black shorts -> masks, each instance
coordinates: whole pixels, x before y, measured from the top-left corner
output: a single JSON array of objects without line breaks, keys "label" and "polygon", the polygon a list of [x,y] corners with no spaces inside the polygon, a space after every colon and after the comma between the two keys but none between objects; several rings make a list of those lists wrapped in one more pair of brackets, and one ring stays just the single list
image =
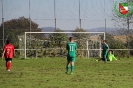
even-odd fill
[{"label": "black shorts", "polygon": [[12,58],[5,58],[6,62],[11,61],[12,61]]}]

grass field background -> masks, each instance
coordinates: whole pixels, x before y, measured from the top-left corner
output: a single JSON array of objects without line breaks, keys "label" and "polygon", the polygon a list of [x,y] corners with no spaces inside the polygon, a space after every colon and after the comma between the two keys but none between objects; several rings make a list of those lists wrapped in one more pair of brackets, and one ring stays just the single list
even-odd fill
[{"label": "grass field background", "polygon": [[12,68],[10,72],[6,71],[5,68],[5,62],[4,60],[0,60],[0,88],[133,88],[133,58],[122,58],[122,59],[118,61],[114,61],[105,63],[103,61],[97,62],[96,63],[95,58],[88,59],[84,58],[77,58],[76,61],[75,66],[75,70],[73,75],[67,74],[65,74],[66,58],[48,58],[28,59],[24,59],[14,58],[12,64]]}]

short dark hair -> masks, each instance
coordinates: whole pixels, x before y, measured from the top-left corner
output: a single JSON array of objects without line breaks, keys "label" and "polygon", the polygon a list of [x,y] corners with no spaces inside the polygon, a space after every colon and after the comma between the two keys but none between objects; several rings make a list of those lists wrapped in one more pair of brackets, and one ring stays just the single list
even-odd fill
[{"label": "short dark hair", "polygon": [[113,53],[113,50],[112,50],[107,51]]},{"label": "short dark hair", "polygon": [[8,40],[7,39],[6,44],[9,44],[10,42],[10,40]]},{"label": "short dark hair", "polygon": [[69,39],[70,41],[74,39],[73,37],[69,37]]},{"label": "short dark hair", "polygon": [[108,42],[105,40],[103,40],[103,42]]}]

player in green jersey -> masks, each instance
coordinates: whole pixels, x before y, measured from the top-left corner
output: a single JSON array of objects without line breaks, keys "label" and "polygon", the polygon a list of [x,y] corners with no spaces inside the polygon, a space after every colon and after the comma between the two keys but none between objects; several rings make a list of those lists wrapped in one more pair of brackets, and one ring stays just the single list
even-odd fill
[{"label": "player in green jersey", "polygon": [[106,40],[103,40],[102,46],[103,52],[102,51],[102,56],[105,62],[107,62],[107,56],[109,47],[106,42]]},{"label": "player in green jersey", "polygon": [[71,67],[71,74],[73,74],[74,70],[74,64],[76,57],[76,50],[77,46],[75,42],[74,41],[73,37],[70,37],[69,40],[70,42],[67,43],[66,48],[68,52],[67,57],[66,71],[67,74],[70,67]]}]

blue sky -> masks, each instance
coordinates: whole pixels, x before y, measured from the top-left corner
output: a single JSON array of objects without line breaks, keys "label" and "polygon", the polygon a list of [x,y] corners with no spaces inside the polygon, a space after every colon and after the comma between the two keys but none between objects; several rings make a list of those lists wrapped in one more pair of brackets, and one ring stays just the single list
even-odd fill
[{"label": "blue sky", "polygon": [[[39,27],[54,27],[54,18],[58,19],[57,20],[57,28],[59,28],[65,30],[72,30],[76,28],[76,27],[80,27],[79,22],[79,0],[55,0],[55,16],[54,13],[54,0],[30,0],[30,13],[29,10],[29,0],[3,0],[3,12],[5,21],[24,16],[24,17],[29,18],[29,13],[31,18],[31,19],[38,24],[39,24]],[[114,27],[114,24],[112,20],[111,20],[113,16],[112,13],[113,13],[114,1],[116,0],[80,0],[80,19],[82,19],[82,23],[81,24],[82,28],[87,29],[95,28],[100,27],[104,27],[105,25],[105,17],[107,20],[107,27]],[[1,0],[0,3],[0,23],[2,23],[2,11]],[[117,0],[119,1],[121,0]]]}]

